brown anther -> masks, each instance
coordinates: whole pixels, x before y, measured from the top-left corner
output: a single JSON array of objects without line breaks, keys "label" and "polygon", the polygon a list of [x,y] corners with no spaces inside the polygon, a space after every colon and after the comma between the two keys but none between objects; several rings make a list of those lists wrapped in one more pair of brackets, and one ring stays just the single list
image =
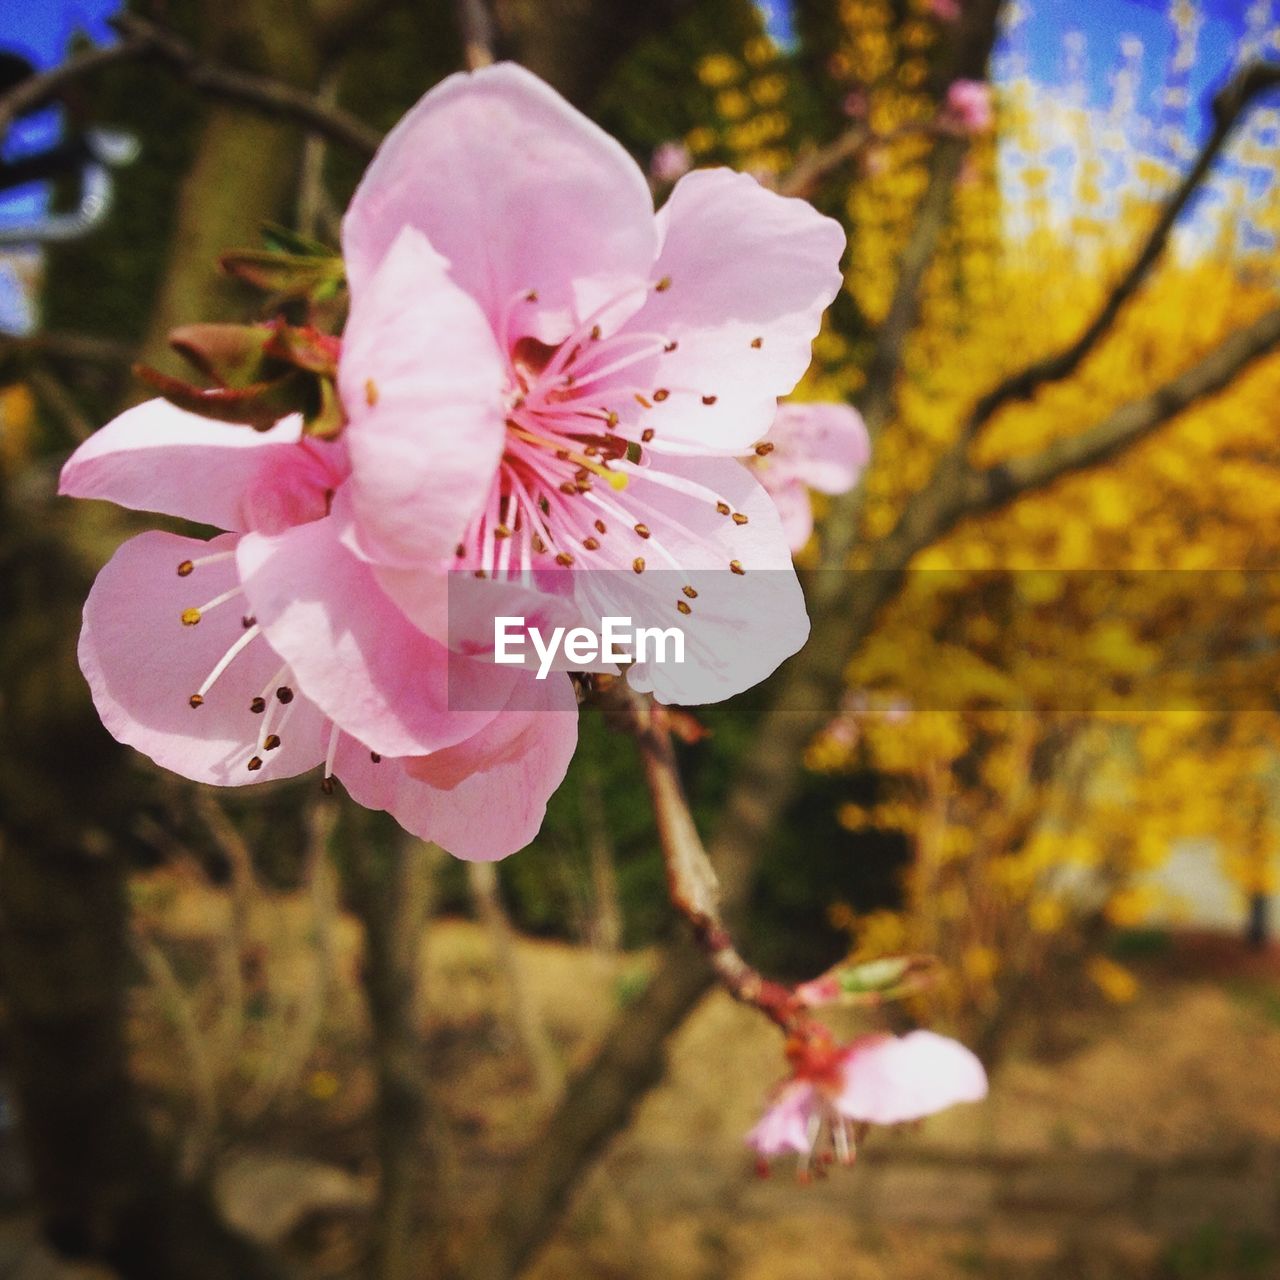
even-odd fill
[{"label": "brown anther", "polygon": [[374,407],[378,403],[379,393],[376,383],[371,378],[366,380],[364,388],[367,407]]},{"label": "brown anther", "polygon": [[282,686],[276,689],[276,697],[281,704],[288,704],[294,699],[294,692],[289,686]]},{"label": "brown anther", "polygon": [[586,467],[579,467],[574,474],[574,479],[580,483],[588,480],[591,473]]},{"label": "brown anther", "polygon": [[691,606],[684,600],[678,600],[676,603],[677,610],[683,615],[687,615],[691,614]]},{"label": "brown anther", "polygon": [[767,441],[763,441],[754,446],[754,451],[757,456],[763,457],[774,451],[776,446],[773,442]]},{"label": "brown anther", "polygon": [[732,517],[733,521],[736,525],[742,526],[748,524],[749,520],[748,516],[744,513],[740,512],[735,512]]},{"label": "brown anther", "polygon": [[557,449],[554,456],[561,461],[567,461],[570,457],[570,452],[566,449]]},{"label": "brown anther", "polygon": [[746,572],[738,560],[731,560],[729,567],[733,573],[740,576]]},{"label": "brown anther", "polygon": [[751,340],[750,346],[754,349],[761,349],[763,345],[763,338],[758,336]]},{"label": "brown anther", "polygon": [[263,746],[264,750],[269,751],[277,749],[281,744],[281,738],[276,734],[270,734],[264,739]]},{"label": "brown anther", "polygon": [[382,757],[378,752],[371,751],[370,754],[371,761],[374,763],[381,763]]},{"label": "brown anther", "polygon": [[584,448],[583,453],[585,457],[595,458],[600,456],[600,449],[593,445],[589,445]]},{"label": "brown anther", "polygon": [[641,523],[634,525],[634,530],[637,535],[643,539],[647,539],[651,536],[651,532],[647,525]]},{"label": "brown anther", "polygon": [[466,547],[460,543],[455,548],[455,557],[462,558],[466,555]]},{"label": "brown anther", "polygon": [[537,500],[539,509],[544,515],[550,515],[550,504],[549,499],[544,496],[540,496]]},{"label": "brown anther", "polygon": [[655,430],[652,428],[645,428],[641,434],[641,439],[642,443],[647,443],[651,442],[655,434]]},{"label": "brown anther", "polygon": [[661,278],[654,286],[656,292],[665,292],[671,287],[672,281],[671,276],[667,275]]},{"label": "brown anther", "polygon": [[530,289],[525,296],[525,301],[532,303],[538,301],[539,296],[536,289]]},{"label": "brown anther", "polygon": [[718,396],[713,394],[709,394],[701,396],[701,401],[704,406],[711,406],[717,403]]},{"label": "brown anther", "polygon": [[545,554],[547,550],[547,546],[539,534],[534,534],[531,540],[535,552],[541,554]]},{"label": "brown anther", "polygon": [[177,573],[179,577],[185,577],[190,575],[194,569],[194,562],[188,559],[181,562],[177,567]]},{"label": "brown anther", "polygon": [[598,539],[593,536],[589,536],[582,541],[583,547],[590,551],[598,550],[600,544]]},{"label": "brown anther", "polygon": [[320,787],[323,794],[327,795],[333,795],[335,788],[332,776],[324,776],[321,780]]},{"label": "brown anther", "polygon": [[677,350],[679,344],[677,340],[672,340],[664,345],[663,351],[666,353],[671,353]]},{"label": "brown anther", "polygon": [[577,485],[572,481],[564,481],[559,486],[560,491],[565,494],[571,496],[577,492]]},{"label": "brown anther", "polygon": [[266,707],[266,702],[264,698],[260,696],[255,696],[250,703],[250,711],[255,714],[260,714],[264,712]]},{"label": "brown anther", "polygon": [[731,513],[731,509],[730,505],[722,500],[716,502],[716,510],[721,515],[728,515]]},{"label": "brown anther", "polygon": [[604,522],[597,518],[594,522],[594,526],[598,533],[602,535],[607,534],[607,528]]},{"label": "brown anther", "polygon": [[634,398],[637,403],[643,408],[648,409],[652,408],[652,403],[640,393],[635,393]]},{"label": "brown anther", "polygon": [[633,569],[635,573],[640,574],[645,570],[645,559],[638,557],[633,560]]},{"label": "brown anther", "polygon": [[593,340],[599,340],[602,334],[601,326],[597,324],[593,326],[590,332],[590,338]]},{"label": "brown anther", "polygon": [[242,615],[241,620],[242,629],[247,630],[256,625],[256,617],[252,615]]},{"label": "brown anther", "polygon": [[665,388],[660,388],[655,390],[652,397],[654,401],[660,403],[666,401],[670,395],[670,391]]},{"label": "brown anther", "polygon": [[181,616],[181,621],[184,626],[193,626],[198,624],[201,620],[202,615],[200,609],[192,607],[182,611]]},{"label": "brown anther", "polygon": [[577,493],[586,493],[591,491],[592,487],[591,481],[589,479],[585,479],[578,482],[575,487]]},{"label": "brown anther", "polygon": [[248,762],[247,767],[250,771],[257,771],[261,769],[263,765],[263,759],[255,754]]},{"label": "brown anther", "polygon": [[473,576],[478,579],[486,579],[488,576],[487,572],[482,567],[473,571]]},{"label": "brown anther", "polygon": [[570,553],[562,551],[555,556],[556,563],[564,567],[570,567],[575,563],[574,558]]},{"label": "brown anther", "polygon": [[496,539],[505,539],[510,537],[512,532],[510,528],[503,523],[494,527],[493,534]]},{"label": "brown anther", "polygon": [[198,693],[194,693],[188,698],[189,705],[193,710],[203,705],[204,699],[202,695]]},{"label": "brown anther", "polygon": [[690,585],[686,585],[682,587],[682,593],[689,599],[696,599],[698,596],[698,591]]},{"label": "brown anther", "polygon": [[611,410],[607,414],[605,421],[608,429],[613,430],[617,428],[619,424],[619,416],[616,412]]}]

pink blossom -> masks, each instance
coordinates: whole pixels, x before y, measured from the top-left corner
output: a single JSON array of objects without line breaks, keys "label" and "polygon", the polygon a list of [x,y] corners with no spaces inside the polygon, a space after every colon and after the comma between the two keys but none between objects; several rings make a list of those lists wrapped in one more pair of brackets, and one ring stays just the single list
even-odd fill
[{"label": "pink blossom", "polygon": [[749,177],[724,170],[697,170],[682,177],[656,218],[645,176],[624,150],[528,72],[505,65],[452,77],[431,91],[392,131],[365,175],[345,218],[343,241],[353,301],[339,374],[352,466],[346,539],[405,613],[428,634],[447,635],[446,569],[560,592],[589,626],[605,611],[666,625],[679,612],[690,650],[683,665],[637,662],[627,672],[631,683],[667,702],[700,703],[727,696],[761,680],[804,642],[807,619],[781,524],[768,496],[739,458],[766,435],[778,400],[804,372],[822,312],[839,289],[843,231],[804,202],[767,191]]},{"label": "pink blossom", "polygon": [[489,661],[474,597],[455,598],[449,584],[496,584],[498,613],[556,613],[590,625],[606,614],[685,623],[687,663],[634,662],[627,678],[665,701],[692,703],[725,697],[761,680],[804,641],[809,625],[780,518],[741,457],[766,433],[777,401],[803,373],[822,312],[840,286],[838,224],[726,170],[686,174],[656,218],[644,174],[619,146],[526,71],[502,65],[445,80],[392,131],[361,182],[343,225],[351,303],[337,374],[347,427],[335,444],[303,439],[297,418],[261,434],[209,423],[156,401],[125,413],[78,450],[63,472],[62,492],[160,511],[230,531],[209,543],[153,532],[125,544],[98,578],[86,608],[80,658],[103,720],[114,735],[187,777],[223,785],[290,776],[322,762],[357,798],[466,857],[500,857],[530,840],[574,749],[577,701],[565,674],[543,681]]},{"label": "pink blossom", "polygon": [[753,459],[752,466],[777,508],[792,551],[803,549],[813,530],[813,520],[809,488],[834,496],[854,488],[870,459],[870,441],[861,415],[849,405],[830,403],[788,403],[780,406],[766,439],[772,450]]},{"label": "pink blossom", "polygon": [[650,176],[658,182],[669,184],[675,182],[692,168],[692,158],[687,147],[681,142],[669,140],[662,143],[655,149],[650,162]]},{"label": "pink blossom", "polygon": [[949,86],[939,120],[941,127],[956,134],[973,136],[991,131],[994,123],[994,110],[991,87],[985,81],[958,79]]},{"label": "pink blossom", "polygon": [[869,1124],[895,1124],[920,1119],[959,1103],[979,1101],[987,1095],[987,1079],[981,1063],[968,1049],[951,1039],[921,1029],[900,1037],[883,1034],[868,1034],[840,1046],[824,1027],[812,1027],[787,1043],[793,1074],[776,1089],[771,1103],[746,1140],[763,1158],[792,1152],[799,1156],[803,1173],[824,1141],[829,1141],[836,1157],[847,1164],[854,1158],[854,1127]]},{"label": "pink blossom", "polygon": [[[534,838],[548,797],[563,777],[576,740],[576,706],[567,682],[536,685],[520,672],[502,672],[512,701],[519,681],[519,708],[499,712],[453,711],[448,704],[468,682],[494,681],[493,668],[459,658],[409,624],[378,586],[368,566],[340,545],[329,508],[348,471],[344,445],[303,439],[299,419],[286,419],[264,434],[210,422],[156,400],[127,411],[80,446],[62,471],[61,493],[103,499],[232,530],[208,542],[163,532],[144,533],[123,544],[99,575],[86,604],[78,657],[107,730],[162,765],[198,781],[228,786],[289,777],[323,764],[325,780],[338,775],[358,802],[391,811],[406,828],[465,857],[501,857]],[[310,682],[269,638],[246,589],[267,544],[288,546],[278,565],[291,575],[289,627],[313,632],[308,655],[323,651],[342,680],[316,681],[329,699],[322,705],[309,695]],[[536,698],[546,714],[533,716],[525,707]],[[277,606],[258,582],[260,600],[270,609]]]},{"label": "pink blossom", "polygon": [[851,119],[858,120],[862,119],[866,116],[869,109],[869,101],[866,91],[859,87],[848,92],[842,102],[841,109],[844,115]]}]

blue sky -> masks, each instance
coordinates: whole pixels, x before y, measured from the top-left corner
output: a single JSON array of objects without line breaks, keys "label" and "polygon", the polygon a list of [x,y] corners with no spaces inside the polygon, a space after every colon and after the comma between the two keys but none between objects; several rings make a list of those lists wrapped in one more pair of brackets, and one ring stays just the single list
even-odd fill
[{"label": "blue sky", "polygon": [[[1080,105],[1105,109],[1112,99],[1112,79],[1121,63],[1125,42],[1136,37],[1143,45],[1136,104],[1140,116],[1154,124],[1170,116],[1160,100],[1174,48],[1174,34],[1167,15],[1168,0],[1016,0],[1016,8],[1026,14],[1001,52],[1000,66],[1024,65],[1032,80],[1052,90],[1083,80],[1088,101]],[[60,61],[77,30],[98,42],[113,37],[105,18],[119,6],[119,0],[0,0],[0,47],[23,55],[42,68]],[[1213,89],[1224,80],[1251,8],[1270,20],[1273,31],[1280,20],[1280,0],[1198,0],[1205,19],[1187,82],[1189,105],[1172,115],[1195,138],[1207,127],[1203,109]],[[16,132],[5,145],[6,155],[42,145],[57,127],[56,113],[50,112]],[[772,34],[784,46],[792,39],[791,0],[757,0]],[[39,193],[17,193],[0,204],[0,220],[28,219],[40,209]],[[1074,45],[1084,49],[1075,68],[1068,49]]]}]

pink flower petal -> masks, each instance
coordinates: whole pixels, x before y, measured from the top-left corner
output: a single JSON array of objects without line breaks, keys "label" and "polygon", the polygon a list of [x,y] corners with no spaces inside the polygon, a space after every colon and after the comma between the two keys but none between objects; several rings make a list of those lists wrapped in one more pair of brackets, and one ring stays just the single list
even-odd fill
[{"label": "pink flower petal", "polygon": [[237,532],[296,523],[325,515],[326,491],[332,489],[344,470],[340,447],[312,441],[300,445],[301,417],[288,417],[268,431],[214,422],[157,399],[127,410],[83,443],[63,467],[58,492],[75,497],[104,499],[132,509],[151,510]]},{"label": "pink flower petal", "polygon": [[375,276],[354,297],[340,364],[339,387],[350,422],[346,434],[353,471],[352,506],[363,549],[385,563],[405,565],[447,563],[461,534],[486,498],[503,449],[505,413],[501,401],[504,366],[487,324],[473,300],[447,279],[445,263],[418,232],[406,229],[396,240]]},{"label": "pink flower petal", "polygon": [[798,552],[805,547],[813,531],[813,519],[812,504],[808,488],[802,481],[784,476],[778,477],[774,471],[762,469],[757,475],[773,501],[792,552]]},{"label": "pink flower petal", "polygon": [[769,488],[768,473],[776,469],[802,481],[811,488],[829,494],[841,494],[853,488],[870,459],[870,441],[861,415],[849,405],[825,402],[784,404],[780,406],[768,438],[777,447],[759,465]]},{"label": "pink flower petal", "polygon": [[[292,666],[302,687],[330,718],[368,747],[387,756],[421,755],[453,744],[482,728],[492,717],[515,673],[461,661],[452,665],[446,648],[415,629],[380,589],[370,567],[341,545],[333,520],[296,527],[276,536],[246,535],[238,549],[239,566],[250,606],[274,647]],[[460,707],[490,709],[451,711],[451,699]],[[492,682],[480,691],[473,687],[476,681]]]},{"label": "pink flower petal", "polygon": [[[233,550],[238,539],[228,535],[207,543],[162,532],[147,532],[123,544],[99,574],[86,603],[78,658],[107,731],[164,767],[198,781],[230,786],[291,776],[308,770],[323,760],[325,723],[319,712],[298,694],[284,708],[272,694],[288,676],[282,673],[283,661],[260,634],[239,651],[196,709],[188,702],[230,648],[245,636],[243,598],[234,598],[206,612],[197,625],[183,626],[181,613],[237,587],[234,556],[197,567],[183,578],[175,571],[182,562]],[[288,720],[280,729],[281,746],[273,750],[262,749],[262,739],[288,712]],[[256,697],[265,698],[267,709],[256,715],[250,707]],[[248,761],[255,756],[263,762],[260,770],[249,770]]]},{"label": "pink flower petal", "polygon": [[354,296],[359,299],[376,267],[405,225],[417,228],[448,261],[452,281],[475,298],[498,334],[514,300],[536,290],[537,306],[520,310],[528,319],[516,331],[557,342],[579,320],[621,292],[646,280],[657,248],[651,196],[643,173],[623,148],[536,77],[516,65],[504,64],[467,74],[454,75],[432,89],[391,131],[363,178],[343,222],[343,248]]},{"label": "pink flower petal", "polygon": [[891,1036],[866,1036],[852,1043],[842,1066],[843,1087],[835,1105],[840,1114],[851,1120],[885,1124],[900,1123],[918,1119],[959,1103],[982,1100],[988,1091],[984,1068],[973,1053],[954,1040],[920,1029],[900,1038]]},{"label": "pink flower petal", "polygon": [[408,830],[462,858],[489,860],[505,857],[532,842],[540,827],[548,798],[563,779],[577,742],[577,706],[571,682],[562,676],[539,683],[526,676],[523,687],[512,698],[520,709],[503,711],[473,737],[424,758],[373,762],[367,749],[347,738],[340,744],[335,769],[355,800],[368,807],[388,810]]},{"label": "pink flower petal", "polygon": [[788,1153],[803,1155],[810,1152],[814,1144],[811,1122],[818,1112],[818,1099],[813,1086],[805,1082],[793,1081],[783,1086],[756,1125],[747,1135],[745,1141],[762,1156],[771,1157]]},{"label": "pink flower petal", "polygon": [[722,169],[695,171],[680,179],[658,217],[663,243],[651,278],[660,285],[620,332],[652,333],[678,346],[624,372],[627,383],[639,382],[642,391],[666,390],[670,394],[645,411],[645,423],[656,431],[652,448],[701,453],[742,453],[765,436],[774,418],[777,398],[789,393],[810,363],[812,342],[824,312],[842,285],[839,263],[846,238],[838,223],[817,213],[808,203],[769,192],[749,176]]},{"label": "pink flower petal", "polygon": [[[763,680],[805,643],[810,621],[775,505],[744,464],[725,458],[671,458],[649,470],[632,470],[625,498],[650,528],[648,539],[631,537],[618,545],[627,564],[622,572],[584,573],[577,593],[584,614],[593,620],[609,614],[631,618],[634,626],[679,626],[685,635],[685,662],[636,662],[627,675],[634,688],[653,692],[661,702],[696,705],[728,698]],[[695,496],[663,484],[664,476],[702,491]],[[742,524],[716,510],[717,498],[746,521]],[[631,573],[629,556],[640,554],[645,562],[644,573]]]}]

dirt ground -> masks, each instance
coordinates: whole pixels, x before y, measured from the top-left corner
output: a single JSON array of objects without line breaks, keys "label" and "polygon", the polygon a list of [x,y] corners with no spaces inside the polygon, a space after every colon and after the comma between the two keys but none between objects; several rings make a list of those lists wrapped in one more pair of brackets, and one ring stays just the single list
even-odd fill
[{"label": "dirt ground", "polygon": [[[670,1071],[577,1191],[563,1222],[529,1271],[531,1280],[947,1280],[977,1276],[1014,1280],[1280,1280],[1280,959],[1247,961],[1229,944],[1194,939],[1140,965],[1141,990],[1132,1004],[1071,1009],[1056,1019],[1052,1054],[1015,1054],[995,1071],[989,1101],[950,1112],[909,1133],[873,1133],[854,1167],[804,1188],[784,1166],[760,1180],[741,1141],[783,1064],[776,1031],[723,996],[709,997],[670,1046]],[[149,936],[165,960],[135,1001],[140,1071],[194,1162],[212,1161],[225,1210],[241,1227],[336,1276],[345,1274],[372,1197],[368,1118],[373,1087],[355,981],[358,934],[352,922],[336,916],[318,935],[311,905],[291,898],[255,904],[256,978],[241,983],[233,1016],[225,987],[208,979],[228,918],[223,898],[159,877],[138,888],[138,914],[164,930]],[[469,921],[438,921],[423,942],[426,1043],[458,1150],[462,1197],[477,1192],[537,1133],[547,1105],[512,1018],[512,974],[496,965],[493,936]],[[559,1073],[585,1062],[609,1016],[644,982],[645,955],[605,956],[555,942],[518,941],[518,976]],[[32,1244],[29,1223],[16,1212],[0,1225],[0,1280],[74,1280]]]}]

